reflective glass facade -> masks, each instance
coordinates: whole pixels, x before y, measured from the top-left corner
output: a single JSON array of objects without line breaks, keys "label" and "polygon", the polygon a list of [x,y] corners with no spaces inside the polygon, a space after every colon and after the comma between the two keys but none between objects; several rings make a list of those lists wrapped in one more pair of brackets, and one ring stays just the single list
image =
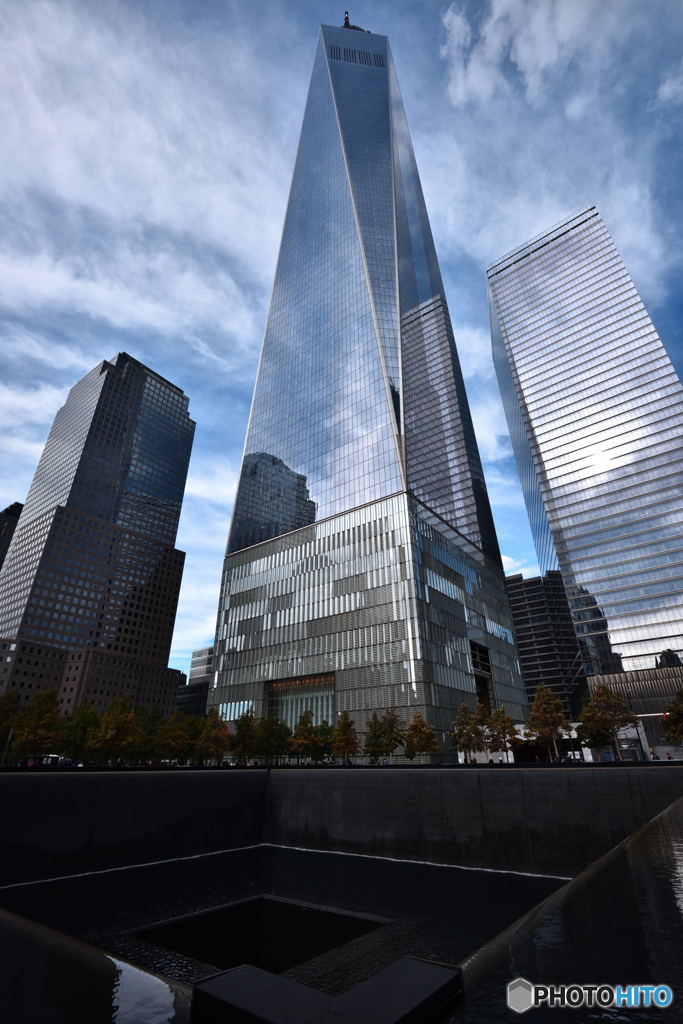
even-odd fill
[{"label": "reflective glass facade", "polygon": [[255,389],[229,543],[230,552],[407,488],[495,559],[498,548],[434,246],[388,42],[384,36],[323,26],[314,62]]},{"label": "reflective glass facade", "polygon": [[7,656],[1,688],[19,687],[26,696],[55,682],[44,667],[42,650],[80,651],[78,666],[71,657],[59,698],[66,712],[87,698],[102,706],[119,692],[129,692],[143,703],[162,703],[172,709],[179,674],[166,669],[185,555],[174,547],[194,429],[183,392],[123,352],[110,362],[102,362],[72,388],[66,402],[55,418],[0,575],[0,637],[16,641],[17,659]]},{"label": "reflective glass facade", "polygon": [[683,387],[596,208],[592,206],[494,264],[488,271],[494,357],[542,570],[560,567],[587,673],[593,676],[646,672],[662,667],[680,666],[683,655],[683,444]]},{"label": "reflective glass facade", "polygon": [[[214,687],[209,699],[229,718],[246,706],[292,718],[303,700],[319,715],[348,710],[359,723],[372,711],[391,706],[421,710],[445,729],[464,698],[473,703],[476,689],[469,641],[483,630],[487,654],[483,659],[492,697],[522,718],[525,702],[510,636],[499,553],[444,292],[389,45],[385,36],[323,25],[316,52],[258,372],[228,546],[217,625]],[[420,606],[418,554],[427,511],[434,531],[443,534],[444,551],[455,545],[479,580],[476,600],[468,605],[460,567],[454,570],[453,593],[426,584],[431,616]],[[485,627],[488,620],[500,624],[501,636]]]},{"label": "reflective glass facade", "polygon": [[324,717],[346,709],[361,727],[370,713],[393,706],[406,715],[420,709],[437,728],[447,730],[460,704],[481,698],[519,718],[525,712],[509,610],[498,566],[420,503],[403,493],[315,524],[229,556],[226,560],[214,664],[216,682],[208,700],[230,719],[250,707],[257,715],[275,714],[294,723],[307,707]]}]

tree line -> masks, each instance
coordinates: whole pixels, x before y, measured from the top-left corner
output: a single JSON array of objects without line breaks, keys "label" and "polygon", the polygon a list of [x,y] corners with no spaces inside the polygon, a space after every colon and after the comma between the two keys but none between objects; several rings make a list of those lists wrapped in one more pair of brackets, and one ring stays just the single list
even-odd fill
[{"label": "tree line", "polygon": [[122,762],[157,764],[167,760],[201,764],[222,759],[229,745],[229,728],[213,708],[202,716],[189,716],[176,711],[166,717],[159,708],[133,708],[130,696],[122,695],[114,699],[101,713],[89,702],[82,703],[69,718],[63,718],[55,690],[37,692],[29,704],[21,709],[19,694],[11,692],[0,697],[0,752],[3,764],[56,755],[87,765],[114,764]]},{"label": "tree line", "polygon": [[[476,752],[503,751],[520,745],[531,744],[545,747],[550,761],[559,757],[559,744],[572,733],[572,725],[567,719],[561,699],[547,686],[539,685],[531,705],[528,720],[520,734],[513,722],[500,710],[491,711],[479,703],[474,710],[463,704],[453,724],[453,742],[455,747],[465,753],[466,759]],[[618,733],[623,727],[637,724],[637,718],[620,695],[606,685],[599,685],[583,706],[576,729],[578,742],[584,746],[599,748],[612,745],[619,760],[621,756],[618,741]],[[673,745],[683,746],[683,690],[679,692],[663,716],[664,738]]]},{"label": "tree line", "polygon": [[248,711],[235,722],[230,748],[231,754],[239,760],[246,761],[256,756],[271,764],[281,758],[295,758],[322,762],[335,757],[344,763],[362,753],[374,763],[393,754],[399,747],[403,747],[405,756],[412,760],[418,755],[439,750],[436,734],[419,712],[414,713],[409,723],[405,724],[393,707],[389,708],[381,717],[374,711],[361,735],[365,738],[362,744],[357,727],[347,711],[341,711],[333,727],[326,721],[314,726],[312,710],[303,712],[293,730],[278,718],[266,717],[258,719]]},{"label": "tree line", "polygon": [[[283,720],[268,716],[257,719],[250,711],[237,718],[232,733],[215,708],[198,717],[176,711],[167,717],[157,708],[135,708],[126,694],[114,699],[101,714],[88,701],[78,707],[70,718],[62,718],[55,691],[47,690],[36,693],[24,709],[16,691],[0,696],[0,757],[3,765],[55,754],[86,765],[115,764],[122,761],[145,764],[221,762],[228,753],[239,764],[255,759],[268,764],[293,758],[321,762],[339,758],[344,764],[362,753],[374,764],[402,749],[404,757],[410,760],[440,751],[437,735],[419,712],[415,712],[407,725],[393,707],[380,716],[374,711],[360,735],[347,710],[340,713],[334,726],[325,721],[314,726],[312,710],[304,711],[293,730]],[[542,684],[537,690],[526,725],[521,733],[504,710],[463,704],[447,736],[449,750],[462,752],[467,762],[477,752],[505,752],[523,743],[545,746],[550,760],[559,756],[559,745],[572,729],[557,694]],[[619,758],[618,730],[638,720],[621,697],[607,686],[599,686],[583,707],[577,729],[579,743],[599,748],[613,743]],[[670,744],[683,746],[683,690],[664,714],[664,736]]]}]

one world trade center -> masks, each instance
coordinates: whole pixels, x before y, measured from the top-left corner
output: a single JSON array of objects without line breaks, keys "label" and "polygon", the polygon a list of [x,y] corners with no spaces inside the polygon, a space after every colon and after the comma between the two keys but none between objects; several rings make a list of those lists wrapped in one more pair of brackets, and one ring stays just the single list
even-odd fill
[{"label": "one world trade center", "polygon": [[517,663],[498,547],[444,291],[388,40],[348,24],[320,28],[256,382],[222,580],[209,702],[229,721],[248,711],[285,719],[291,726],[305,709],[330,722],[346,709],[361,730],[370,713],[394,707],[406,720],[417,710],[438,730],[447,730],[462,702],[503,708],[518,721],[526,716],[526,699]]}]

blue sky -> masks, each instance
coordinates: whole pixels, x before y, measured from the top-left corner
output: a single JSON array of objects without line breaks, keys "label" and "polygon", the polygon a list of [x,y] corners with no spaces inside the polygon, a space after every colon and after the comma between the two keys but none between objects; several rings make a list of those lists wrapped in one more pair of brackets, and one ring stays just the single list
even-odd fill
[{"label": "blue sky", "polygon": [[[0,70],[0,507],[24,498],[53,417],[73,383],[100,360],[124,349],[185,389],[198,428],[177,544],[188,553],[171,663],[185,669],[192,649],[212,642],[222,561],[254,377],[318,26],[341,23],[344,10],[328,3],[225,0],[74,0],[0,0],[4,57]],[[351,5],[351,21],[390,37],[439,254],[502,549],[508,570],[534,572],[535,559],[491,362],[483,268],[503,253],[588,203],[597,203],[680,373],[683,367],[682,252],[683,9],[677,0],[492,0],[488,3],[375,1]]]}]

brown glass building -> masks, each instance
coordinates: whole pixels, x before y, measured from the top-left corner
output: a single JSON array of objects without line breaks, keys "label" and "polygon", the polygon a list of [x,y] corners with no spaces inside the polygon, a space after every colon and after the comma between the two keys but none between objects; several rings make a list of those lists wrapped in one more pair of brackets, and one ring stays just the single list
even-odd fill
[{"label": "brown glass building", "polygon": [[122,352],[112,362],[103,361],[73,387],[55,419],[0,575],[0,694],[16,688],[27,701],[38,690],[56,687],[65,715],[87,699],[101,709],[122,692],[130,695],[137,706],[159,706],[165,711],[173,710],[180,673],[167,667],[185,554],[174,547],[195,425],[188,415],[188,399],[180,389]]}]

